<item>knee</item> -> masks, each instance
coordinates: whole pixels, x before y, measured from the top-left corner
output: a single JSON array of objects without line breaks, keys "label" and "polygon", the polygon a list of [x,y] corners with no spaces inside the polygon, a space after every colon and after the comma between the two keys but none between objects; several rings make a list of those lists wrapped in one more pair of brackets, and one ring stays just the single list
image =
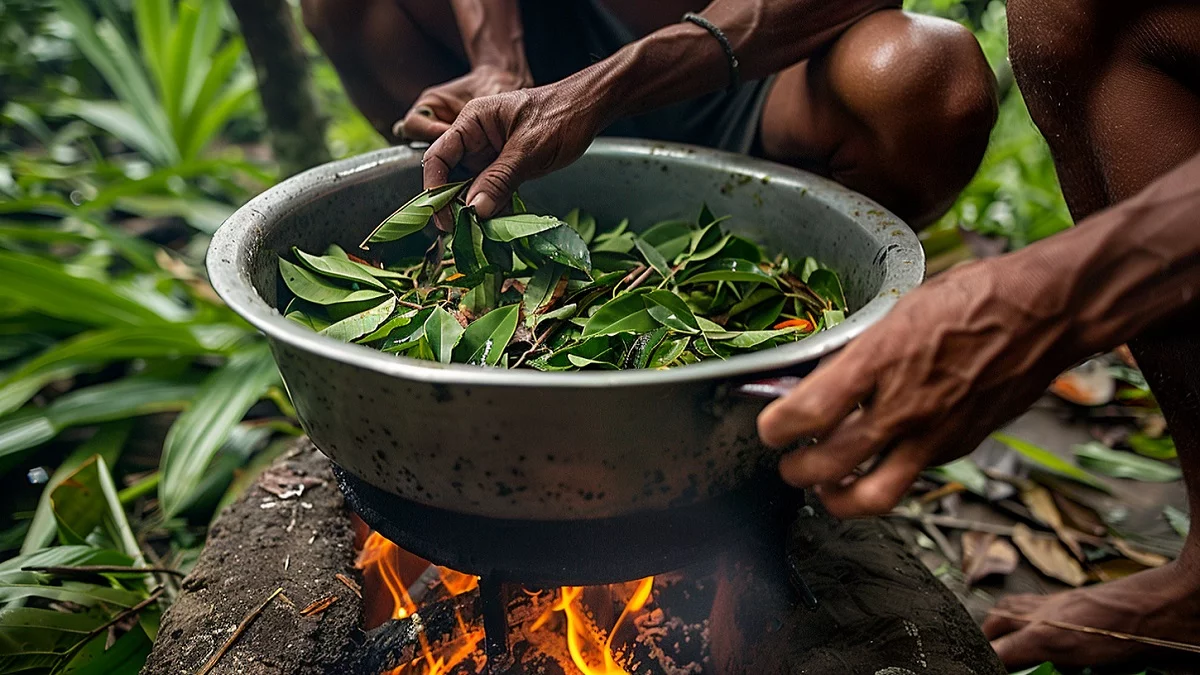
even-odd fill
[{"label": "knee", "polygon": [[1010,33],[1010,59],[1015,75],[1022,86],[1022,94],[1033,100],[1051,95],[1061,84],[1075,82],[1095,68],[1096,60],[1095,46],[1098,41],[1097,29],[1094,21],[1097,14],[1094,0],[1060,0],[1052,3],[1041,0],[1009,0],[1007,11]]},{"label": "knee", "polygon": [[874,149],[894,185],[905,216],[919,223],[931,221],[951,206],[958,193],[970,181],[981,161],[998,114],[996,80],[976,39],[967,29],[951,21],[890,11],[879,13],[852,28],[830,54],[830,82],[848,112],[864,127]]}]

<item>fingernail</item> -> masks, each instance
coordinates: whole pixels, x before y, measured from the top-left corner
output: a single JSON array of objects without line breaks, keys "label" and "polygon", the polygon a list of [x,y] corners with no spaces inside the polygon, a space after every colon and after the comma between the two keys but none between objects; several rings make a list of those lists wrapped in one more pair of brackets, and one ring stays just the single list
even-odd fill
[{"label": "fingernail", "polygon": [[491,216],[495,205],[494,201],[491,197],[484,193],[478,193],[470,201],[469,206],[474,207],[477,213],[482,217],[487,217]]}]

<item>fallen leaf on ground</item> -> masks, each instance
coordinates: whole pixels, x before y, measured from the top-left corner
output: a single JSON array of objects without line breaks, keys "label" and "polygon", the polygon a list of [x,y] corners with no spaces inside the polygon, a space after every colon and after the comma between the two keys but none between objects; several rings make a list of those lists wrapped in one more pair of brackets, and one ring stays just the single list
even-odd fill
[{"label": "fallen leaf on ground", "polygon": [[964,572],[966,585],[971,586],[990,575],[997,574],[1006,576],[1014,572],[1019,562],[1019,556],[1015,548],[1007,541],[992,533],[968,531],[962,534],[963,558],[962,568]]},{"label": "fallen leaf on ground", "polygon": [[1102,582],[1106,582],[1118,580],[1148,569],[1147,567],[1127,558],[1115,558],[1093,565],[1093,570],[1096,580]]},{"label": "fallen leaf on ground", "polygon": [[1171,482],[1182,478],[1182,472],[1176,467],[1157,460],[1146,458],[1132,453],[1113,450],[1099,443],[1092,442],[1074,446],[1073,450],[1080,465],[1115,478],[1129,479],[1147,482]]},{"label": "fallen leaf on ground", "polygon": [[1063,519],[1049,490],[1039,485],[1033,485],[1026,489],[1022,490],[1020,496],[1022,501],[1030,510],[1035,518],[1051,528],[1062,542],[1078,560],[1085,560],[1084,555],[1077,539],[1064,525]]},{"label": "fallen leaf on ground", "polygon": [[1078,561],[1056,540],[1037,537],[1028,527],[1018,523],[1013,529],[1013,541],[1028,561],[1046,575],[1059,580],[1073,587],[1081,587],[1087,580],[1087,576]]},{"label": "fallen leaf on ground", "polygon": [[1052,492],[1055,503],[1063,517],[1064,521],[1072,527],[1082,532],[1095,536],[1104,536],[1109,530],[1097,512],[1089,507],[1080,504],[1063,495]]},{"label": "fallen leaf on ground", "polygon": [[1164,508],[1163,513],[1164,517],[1176,532],[1182,537],[1186,537],[1190,529],[1190,516],[1186,513],[1175,507],[1169,505]]},{"label": "fallen leaf on ground", "polygon": [[1111,540],[1114,547],[1123,555],[1127,558],[1134,561],[1143,566],[1155,568],[1160,567],[1171,561],[1165,556],[1159,554],[1139,550],[1133,547],[1130,543],[1123,539],[1115,537]]}]

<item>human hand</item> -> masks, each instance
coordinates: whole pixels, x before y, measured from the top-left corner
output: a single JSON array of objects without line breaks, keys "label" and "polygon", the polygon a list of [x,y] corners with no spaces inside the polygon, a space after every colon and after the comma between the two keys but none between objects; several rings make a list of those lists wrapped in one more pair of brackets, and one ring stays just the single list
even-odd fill
[{"label": "human hand", "polygon": [[423,91],[405,117],[394,124],[393,133],[396,137],[412,141],[432,142],[447,130],[468,102],[474,99],[512,91],[532,86],[532,77],[528,72],[516,73],[489,65],[481,65],[473,68],[467,75],[429,88]]},{"label": "human hand", "polygon": [[[1074,324],[1062,312],[1068,290],[1055,282],[1053,262],[1031,252],[979,262],[947,272],[900,300],[889,314],[809,375],[791,393],[767,407],[758,418],[759,433],[766,444],[779,448],[816,437],[817,444],[792,451],[779,462],[783,479],[797,487],[813,487],[829,511],[836,516],[847,517],[887,513],[898,503],[922,469],[968,454],[995,429],[1027,409],[1044,391],[1054,377],[1080,357],[1071,332]],[[867,460],[875,460],[872,468],[860,476],[855,470]]]},{"label": "human hand", "polygon": [[446,183],[451,170],[460,164],[477,175],[466,196],[467,203],[475,208],[481,218],[491,217],[523,181],[552,172],[579,158],[607,121],[605,109],[593,91],[569,79],[551,85],[515,91],[472,100],[465,105],[452,125],[427,150],[424,157],[424,187],[429,189]]}]

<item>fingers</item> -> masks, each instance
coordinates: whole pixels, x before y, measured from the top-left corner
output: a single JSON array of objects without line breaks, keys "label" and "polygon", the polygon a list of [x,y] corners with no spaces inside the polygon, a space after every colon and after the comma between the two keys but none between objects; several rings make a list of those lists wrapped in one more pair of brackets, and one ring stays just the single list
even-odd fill
[{"label": "fingers", "polygon": [[420,114],[415,110],[397,124],[398,131],[397,136],[413,141],[433,142],[450,128],[451,124],[431,116]]},{"label": "fingers", "polygon": [[926,465],[925,447],[928,442],[924,437],[903,442],[883,458],[879,465],[866,474],[846,484],[826,484],[817,487],[817,493],[822,503],[831,514],[839,518],[846,518],[885,514],[891,511],[900,501]]},{"label": "fingers", "polygon": [[1028,620],[1020,620],[1011,617],[1026,617],[1031,615],[1045,602],[1046,596],[1024,595],[1014,595],[1000,600],[995,607],[996,613],[989,613],[982,625],[982,631],[988,640],[996,640],[1008,634],[1013,633],[1032,623]]},{"label": "fingers", "polygon": [[525,177],[523,153],[514,147],[512,143],[507,143],[496,158],[480,173],[472,184],[466,202],[475,208],[481,218],[492,217],[497,211],[499,205],[507,203],[512,193]]},{"label": "fingers", "polygon": [[767,406],[758,417],[758,428],[760,436],[766,445],[777,448],[785,447],[799,440],[825,436],[832,430],[874,390],[874,375],[867,364],[846,350],[803,379],[791,393]]},{"label": "fingers", "polygon": [[422,160],[424,189],[431,189],[447,183],[450,171],[461,162],[466,152],[463,134],[453,126],[447,132],[441,135],[426,151]]}]

